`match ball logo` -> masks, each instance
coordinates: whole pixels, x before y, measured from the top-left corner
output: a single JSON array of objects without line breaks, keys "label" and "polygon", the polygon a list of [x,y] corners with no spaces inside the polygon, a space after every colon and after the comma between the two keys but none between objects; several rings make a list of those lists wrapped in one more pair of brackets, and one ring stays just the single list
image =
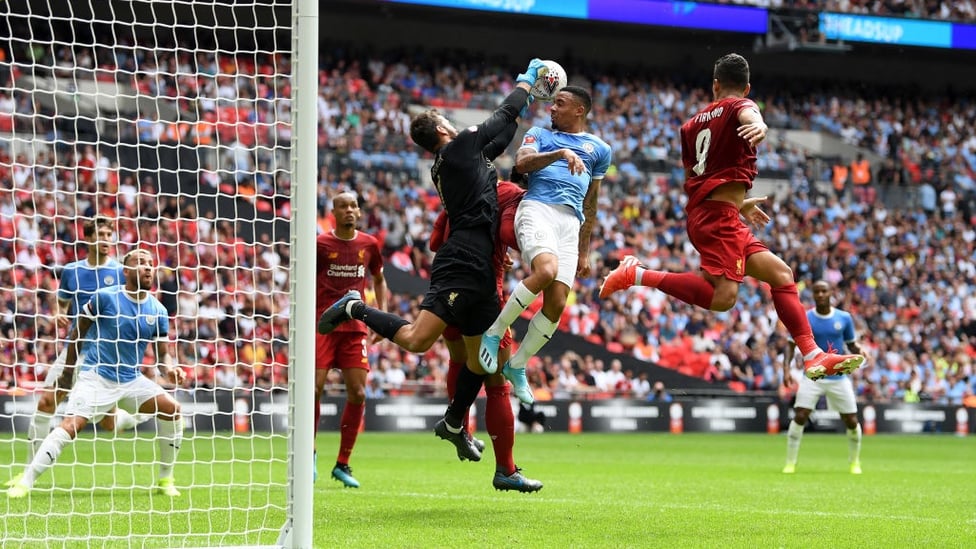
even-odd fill
[{"label": "match ball logo", "polygon": [[547,60],[543,62],[544,66],[538,69],[537,78],[530,89],[530,94],[539,100],[546,101],[552,101],[559,92],[567,84],[566,71],[555,61]]},{"label": "match ball logo", "polygon": [[555,95],[558,90],[559,82],[559,76],[550,72],[541,78],[541,90],[544,92],[545,96],[551,97]]}]

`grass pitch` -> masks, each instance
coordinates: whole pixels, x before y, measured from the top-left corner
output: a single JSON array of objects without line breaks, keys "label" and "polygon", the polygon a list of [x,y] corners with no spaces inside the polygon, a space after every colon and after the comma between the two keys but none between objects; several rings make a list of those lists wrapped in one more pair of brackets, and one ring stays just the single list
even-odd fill
[{"label": "grass pitch", "polygon": [[[976,437],[882,435],[864,438],[861,476],[848,473],[846,438],[839,434],[808,433],[803,440],[796,475],[782,475],[786,437],[757,434],[563,434],[519,435],[515,454],[526,475],[542,480],[546,487],[535,495],[495,491],[490,484],[495,466],[490,448],[480,463],[458,462],[451,445],[427,433],[362,433],[351,463],[361,489],[346,489],[328,477],[339,440],[335,432],[318,437],[320,478],[315,487],[314,546],[321,548],[451,548],[480,546],[541,548],[824,547],[974,547],[976,538]],[[174,502],[148,493],[155,474],[151,461],[155,444],[152,440],[80,441],[42,478],[28,500],[10,501],[0,495],[0,544],[4,547],[120,547],[271,545],[284,518],[285,443],[284,439],[186,439],[176,471],[182,497]],[[14,448],[22,456],[23,440],[0,439],[0,479],[7,478]],[[112,459],[137,465],[108,466]]]}]

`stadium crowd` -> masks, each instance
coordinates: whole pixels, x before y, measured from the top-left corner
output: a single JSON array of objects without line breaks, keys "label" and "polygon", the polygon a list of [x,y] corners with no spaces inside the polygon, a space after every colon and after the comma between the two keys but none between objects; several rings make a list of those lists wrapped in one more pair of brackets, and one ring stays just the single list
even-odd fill
[{"label": "stadium crowd", "polygon": [[[761,237],[791,265],[804,288],[821,278],[839,286],[837,305],[855,315],[869,364],[854,375],[858,396],[867,401],[927,399],[956,404],[976,391],[976,184],[976,138],[965,130],[976,124],[976,107],[951,97],[916,97],[910,100],[855,93],[840,86],[799,93],[758,86],[757,98],[771,126],[825,131],[886,159],[872,169],[871,193],[857,192],[848,183],[832,189],[833,165],[854,159],[823,159],[784,141],[765,144],[759,155],[761,175],[790,179],[790,194],[770,197],[768,208],[774,221]],[[44,136],[53,147],[0,145],[0,290],[5,312],[0,318],[0,387],[29,387],[55,355],[56,332],[51,317],[57,269],[79,253],[80,219],[101,213],[118,219],[119,255],[134,244],[154,251],[162,268],[158,294],[177,322],[177,357],[188,373],[187,387],[271,388],[287,382],[288,247],[264,233],[253,243],[238,236],[236,223],[198,211],[194,196],[161,194],[153,176],[122,167],[113,150],[64,140],[52,116],[37,116],[29,90],[17,87],[17,70],[11,70],[0,94],[0,119],[22,134]],[[697,258],[685,235],[677,131],[682,121],[708,99],[707,90],[663,75],[644,74],[581,79],[595,94],[590,128],[614,147],[614,164],[607,176],[593,239],[594,277],[578,281],[560,327],[616,350],[743,390],[780,389],[785,334],[762,287],[743,285],[738,306],[725,314],[702,314],[657,292],[637,289],[602,302],[596,295],[600,279],[625,254],[635,254],[653,268],[695,269]],[[436,105],[446,110],[493,107],[511,87],[511,74],[490,60],[448,53],[433,58],[396,55],[362,58],[338,48],[323,57],[319,82],[320,228],[328,231],[331,196],[351,188],[363,198],[363,229],[381,237],[388,266],[424,277],[431,261],[426,242],[440,201],[422,182],[423,157],[407,138],[409,104]],[[156,113],[140,113],[135,124],[119,124],[119,142],[214,147],[214,164],[199,172],[200,189],[230,188],[243,201],[268,200],[279,215],[288,216],[288,181],[273,147],[290,139],[288,61],[263,55],[247,60],[164,54],[150,63],[136,51],[116,53],[112,67],[130,67],[131,85],[146,94],[170,97],[178,110],[195,113],[188,119],[161,120]],[[529,368],[540,397],[577,393],[648,395],[651,380],[589,356],[539,357]],[[440,391],[446,371],[447,351],[440,343],[423,355],[408,354],[385,341],[370,348],[373,385],[386,391]],[[419,296],[393,295],[389,305],[409,320],[418,311]],[[528,123],[546,125],[549,117],[538,105]],[[920,202],[905,205],[893,199],[911,189]],[[96,78],[109,69],[92,61],[89,76]],[[526,276],[517,257],[509,280]]]}]

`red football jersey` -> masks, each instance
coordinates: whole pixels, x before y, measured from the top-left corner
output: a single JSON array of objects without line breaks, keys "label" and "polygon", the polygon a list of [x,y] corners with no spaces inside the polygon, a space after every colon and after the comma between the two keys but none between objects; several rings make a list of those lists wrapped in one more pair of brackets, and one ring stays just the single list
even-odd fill
[{"label": "red football jersey", "polygon": [[[371,277],[380,273],[383,267],[383,262],[376,238],[371,235],[358,231],[352,240],[344,240],[336,237],[333,231],[318,235],[317,242],[316,309],[318,318],[325,309],[349,291],[354,289],[365,295],[367,276]],[[336,331],[367,333],[367,327],[362,321],[352,320],[340,324]]]},{"label": "red football jersey", "polygon": [[[526,191],[514,183],[500,179],[497,186],[499,211],[500,218],[508,210],[514,212]],[[493,264],[496,276],[496,285],[500,298],[504,295],[503,291],[505,270],[505,261],[507,257],[507,249],[511,247],[517,250],[517,243],[504,242],[500,236],[496,239],[493,257]],[[442,210],[436,218],[429,243],[430,250],[435,252],[442,246],[448,235],[450,229],[446,211]],[[503,233],[502,227],[499,227],[499,234]]]},{"label": "red football jersey", "polygon": [[684,187],[688,198],[687,210],[695,207],[717,187],[728,182],[741,182],[746,184],[746,189],[751,188],[753,180],[757,174],[755,148],[737,134],[739,113],[745,108],[760,109],[752,100],[746,98],[730,97],[712,103],[685,123],[680,130],[683,167],[693,175],[686,180]]},{"label": "red football jersey", "polygon": [[497,187],[498,197],[499,212],[509,208],[517,207],[522,198],[527,191],[514,183],[504,180],[500,180]]}]

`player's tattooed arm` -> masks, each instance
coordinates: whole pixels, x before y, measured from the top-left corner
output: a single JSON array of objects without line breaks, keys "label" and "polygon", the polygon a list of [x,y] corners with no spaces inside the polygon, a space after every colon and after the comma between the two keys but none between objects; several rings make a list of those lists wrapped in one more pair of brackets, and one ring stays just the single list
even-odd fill
[{"label": "player's tattooed arm", "polygon": [[579,238],[579,248],[577,274],[581,277],[589,276],[590,271],[589,252],[592,229],[596,218],[599,193],[602,182],[602,178],[597,179],[592,179],[583,202],[583,208],[584,220],[580,227]]},{"label": "player's tattooed arm", "polygon": [[586,169],[585,165],[576,153],[570,149],[566,148],[545,152],[538,152],[529,147],[521,147],[516,154],[516,168],[519,173],[527,174],[542,169],[559,160],[565,159],[569,170],[572,175],[578,175],[583,173]]}]

